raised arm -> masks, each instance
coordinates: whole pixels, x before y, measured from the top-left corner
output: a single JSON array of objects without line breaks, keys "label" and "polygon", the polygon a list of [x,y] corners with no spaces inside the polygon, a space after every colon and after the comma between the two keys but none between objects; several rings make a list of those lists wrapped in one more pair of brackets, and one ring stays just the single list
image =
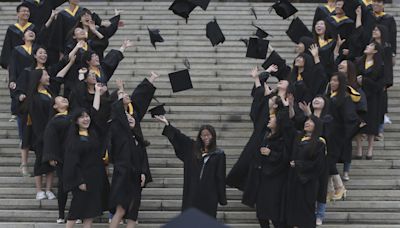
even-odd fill
[{"label": "raised arm", "polygon": [[155,82],[159,76],[159,75],[153,72],[151,72],[149,77],[143,80],[135,89],[132,93],[131,97],[136,115],[137,121],[141,121],[145,115],[153,97],[155,92],[156,88],[153,83]]}]

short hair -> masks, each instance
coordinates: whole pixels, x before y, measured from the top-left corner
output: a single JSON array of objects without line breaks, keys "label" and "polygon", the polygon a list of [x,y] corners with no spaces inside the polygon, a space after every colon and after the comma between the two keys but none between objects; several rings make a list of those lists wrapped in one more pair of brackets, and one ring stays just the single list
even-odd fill
[{"label": "short hair", "polygon": [[27,3],[24,2],[24,3],[19,4],[16,8],[16,12],[19,12],[20,10],[20,8],[25,7],[29,9],[30,9]]}]

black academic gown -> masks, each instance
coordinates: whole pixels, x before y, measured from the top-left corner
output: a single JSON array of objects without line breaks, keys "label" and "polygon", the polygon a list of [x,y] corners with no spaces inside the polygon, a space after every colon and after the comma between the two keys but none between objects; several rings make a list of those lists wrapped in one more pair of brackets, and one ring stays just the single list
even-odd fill
[{"label": "black academic gown", "polygon": [[51,15],[52,10],[53,10],[60,6],[64,3],[68,1],[69,0],[41,0],[38,2],[34,0],[24,0],[21,2],[26,3],[30,11],[30,16],[29,21],[33,23],[38,29],[39,30],[43,27]]},{"label": "black academic gown", "polygon": [[111,186],[110,201],[110,210],[113,214],[117,206],[120,205],[126,210],[124,218],[136,221],[137,219],[141,198],[141,174],[146,175],[146,183],[151,181],[148,158],[142,133],[140,127],[140,122],[146,113],[156,89],[146,78],[135,90],[132,97],[135,101],[133,118],[134,116],[137,127],[131,129],[127,120],[122,100],[115,102],[112,107],[111,138],[111,160],[114,165],[114,169]]},{"label": "black academic gown", "polygon": [[326,18],[332,15],[334,15],[334,9],[332,10],[329,9],[326,4],[324,5],[318,6],[315,11],[313,21],[312,27],[314,31],[314,28],[315,26],[318,21],[323,20],[325,21]]},{"label": "black academic gown", "polygon": [[[289,119],[287,109],[283,115],[286,115],[283,128],[283,134],[277,135],[266,135],[263,140],[262,144],[259,145],[249,169],[247,181],[242,198],[242,203],[251,207],[255,205],[258,219],[266,220],[269,219],[276,223],[281,222],[281,214],[283,202],[283,192],[285,192],[289,163],[289,153],[293,139],[293,124]],[[259,152],[261,147],[268,147],[272,152],[266,157]]]},{"label": "black academic gown", "polygon": [[56,78],[51,78],[50,85],[47,90],[51,95],[49,96],[45,94],[39,92],[35,93],[31,99],[29,106],[29,115],[32,121],[32,142],[36,157],[34,168],[34,175],[37,176],[50,172],[54,170],[48,163],[42,163],[43,149],[43,135],[47,124],[49,120],[50,111],[52,110],[51,104],[55,96],[59,93],[60,87],[62,83],[62,78],[58,77],[54,77]]},{"label": "black academic gown", "polygon": [[[67,220],[94,218],[101,215],[103,211],[108,210],[108,205],[109,185],[101,154],[99,151],[99,139],[97,136],[96,131],[91,129],[88,136],[78,135],[74,126],[69,129],[68,136],[65,143],[66,145],[66,150],[64,158],[63,177],[65,193],[66,192],[72,191],[73,198],[72,199]],[[87,191],[83,191],[79,189],[79,185],[86,183]]]},{"label": "black academic gown", "polygon": [[[286,223],[290,226],[296,226],[300,228],[309,228],[316,227],[315,220],[315,203],[317,200],[319,184],[318,180],[324,168],[324,160],[326,147],[322,139],[321,139],[316,143],[315,148],[311,148],[311,142],[298,137],[293,144],[293,150],[291,158],[295,163],[295,167],[291,167],[289,171],[285,207],[285,215]],[[310,154],[311,150],[313,149],[311,157]]]},{"label": "black academic gown", "polygon": [[328,82],[330,78],[333,73],[337,71],[335,63],[333,51],[336,45],[336,41],[334,40],[329,40],[327,44],[322,46],[319,44],[318,43],[319,49],[319,55],[321,63],[322,66],[325,72],[326,78]]},{"label": "black academic gown", "polygon": [[346,39],[346,41],[341,46],[339,54],[342,55],[342,50],[345,49],[349,49],[350,51],[350,56],[346,57],[351,59],[355,57],[351,56],[352,52],[351,50],[353,49],[350,37],[351,37],[353,33],[355,28],[354,21],[346,16],[345,19],[341,20],[335,20],[335,16],[331,16],[327,18],[327,22],[329,26],[328,28],[333,37],[337,38],[339,34],[341,38],[342,39]]},{"label": "black academic gown", "polygon": [[253,97],[253,101],[251,107],[250,113],[250,117],[253,123],[253,130],[252,134],[244,148],[240,156],[228,174],[226,180],[228,186],[234,187],[240,190],[244,189],[248,175],[250,164],[265,135],[267,131],[267,124],[269,120],[269,108],[268,103],[269,97],[264,97],[264,92],[265,90],[263,86],[254,89]]},{"label": "black academic gown", "polygon": [[[339,100],[336,96],[331,96],[329,103],[330,113],[333,117],[328,138],[327,139],[327,152],[328,160],[334,164],[339,161],[344,162],[351,162],[352,150],[352,145],[351,143],[352,139],[358,131],[359,127],[360,121],[356,112],[354,104],[349,95]],[[338,173],[332,173],[332,170],[330,170],[330,175],[334,175]]]},{"label": "black academic gown", "polygon": [[362,132],[369,135],[377,135],[379,132],[379,126],[383,119],[384,109],[383,111],[384,103],[384,88],[386,79],[384,73],[384,65],[378,66],[374,65],[367,69],[365,69],[365,60],[360,59],[357,65],[359,72],[363,77],[362,84],[362,88],[366,95],[367,103],[367,112],[365,116],[365,121],[367,125],[362,128]]},{"label": "black academic gown", "polygon": [[184,163],[184,181],[182,201],[182,211],[192,207],[196,208],[213,217],[216,217],[218,204],[225,205],[227,204],[226,195],[225,176],[226,168],[226,161],[224,152],[218,148],[214,151],[209,152],[206,156],[201,157],[197,157],[195,150],[195,141],[183,134],[177,129],[170,125],[164,127],[164,129],[162,134],[167,137],[173,146],[177,157]]},{"label": "black academic gown", "polygon": [[104,58],[101,62],[99,67],[100,75],[97,75],[97,81],[101,83],[106,84],[110,80],[119,64],[122,60],[124,57],[123,53],[118,50],[112,49]]},{"label": "black academic gown", "polygon": [[27,29],[31,30],[35,30],[35,25],[31,23],[28,22],[27,26],[26,26],[25,30],[22,30],[17,27],[16,24],[12,25],[9,26],[6,32],[6,34],[3,42],[1,54],[0,59],[0,64],[3,69],[7,69],[10,61],[12,52],[14,48],[14,47],[25,44],[24,43],[23,38],[24,31]]}]

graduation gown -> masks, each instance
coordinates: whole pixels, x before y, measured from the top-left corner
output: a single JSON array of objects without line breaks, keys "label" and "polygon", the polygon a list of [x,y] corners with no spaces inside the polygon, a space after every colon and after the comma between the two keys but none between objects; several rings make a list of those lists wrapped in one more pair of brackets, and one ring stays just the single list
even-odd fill
[{"label": "graduation gown", "polygon": [[[339,34],[341,37],[341,39],[346,39],[346,40],[342,45],[340,49],[340,55],[342,55],[342,51],[343,49],[347,49],[352,50],[352,45],[350,41],[350,37],[351,37],[353,33],[355,28],[354,21],[346,16],[340,19],[336,18],[336,16],[331,16],[327,18],[327,22],[329,26],[328,28],[330,33],[332,34],[332,36],[336,38]],[[348,58],[354,58],[353,56],[349,56]],[[351,55],[352,51],[350,51]]]},{"label": "graduation gown", "polygon": [[[328,160],[334,163],[339,161],[346,162],[351,162],[352,150],[352,145],[351,143],[352,139],[358,131],[359,127],[360,121],[356,112],[354,104],[349,95],[344,97],[345,98],[339,99],[335,95],[330,95],[329,105],[331,117],[333,118],[330,129],[329,136],[327,139],[327,152]],[[333,174],[331,169],[330,175],[335,175]]]},{"label": "graduation gown", "polygon": [[[21,46],[16,46],[12,52],[11,57],[11,59],[9,63],[9,67],[8,72],[9,70],[9,82],[17,82],[19,78],[23,72],[25,68],[29,67],[34,64],[34,59],[33,54],[29,52],[25,49],[23,45],[19,45]],[[32,48],[33,50],[33,45]]]},{"label": "graduation gown", "polygon": [[30,15],[29,20],[31,22],[40,30],[45,24],[50,17],[52,11],[64,3],[68,1],[69,0],[41,0],[38,2],[34,0],[24,0],[21,2],[26,3],[30,11]]},{"label": "graduation gown", "polygon": [[[273,135],[264,137],[262,144],[259,145],[249,169],[247,181],[242,198],[242,203],[251,207],[256,206],[257,218],[265,220],[268,219],[278,223],[281,219],[281,214],[283,202],[283,192],[285,192],[289,163],[289,157],[290,145],[293,141],[293,125],[289,119],[287,110],[284,111],[285,119],[283,128],[283,134],[279,135]],[[259,152],[261,147],[268,147],[271,151],[268,156],[263,155]]]},{"label": "graduation gown", "polygon": [[35,30],[35,25],[29,22],[22,28],[17,23],[9,26],[6,32],[6,34],[3,42],[1,54],[0,59],[0,64],[3,69],[7,69],[10,61],[12,52],[14,48],[15,47],[24,44],[23,37],[24,32],[26,29]]},{"label": "graduation gown", "polygon": [[214,151],[209,152],[208,154],[199,158],[194,150],[195,142],[190,138],[171,125],[167,125],[164,129],[162,134],[167,137],[173,146],[177,157],[179,159],[184,163],[184,181],[182,201],[182,211],[192,207],[196,208],[215,218],[217,213],[217,208],[218,204],[225,205],[227,204],[226,195],[225,176],[226,168],[226,161],[224,152],[218,148]]},{"label": "graduation gown", "polygon": [[43,149],[43,135],[46,126],[48,122],[51,109],[51,105],[54,95],[58,95],[62,82],[62,78],[57,77],[55,78],[51,78],[50,87],[46,90],[47,94],[42,93],[38,92],[34,94],[29,105],[29,109],[28,113],[31,119],[32,123],[32,145],[34,149],[36,157],[34,168],[34,176],[38,176],[50,172],[55,169],[49,165],[49,163],[42,163]]},{"label": "graduation gown", "polygon": [[[137,105],[134,106],[134,116],[137,127],[130,129],[122,101],[123,100],[119,100],[113,104],[112,112],[111,133],[111,159],[114,165],[114,169],[111,186],[110,200],[109,204],[111,213],[115,213],[116,206],[120,205],[126,210],[124,218],[136,221],[138,214],[141,198],[141,174],[146,175],[146,183],[151,181],[148,158],[144,143],[143,137],[139,124],[147,111],[155,91],[155,87],[146,79],[136,88],[132,98],[135,99]],[[141,132],[138,134],[138,129]]]},{"label": "graduation gown", "polygon": [[99,82],[105,84],[110,80],[119,64],[122,60],[124,57],[123,53],[118,50],[112,49],[104,58],[101,62],[99,68],[98,66],[99,71],[97,75],[96,73],[98,83]]},{"label": "graduation gown", "polygon": [[324,5],[318,6],[315,11],[313,21],[312,28],[314,31],[314,28],[317,22],[321,20],[324,20],[324,22],[327,17],[334,15],[335,9],[336,8],[328,8],[330,7],[326,4]]},{"label": "graduation gown", "polygon": [[328,80],[329,80],[332,74],[337,71],[335,63],[333,51],[336,45],[336,41],[332,39],[333,40],[328,40],[326,44],[324,43],[318,43],[319,49],[319,55],[321,63],[322,66],[325,72],[326,78]]},{"label": "graduation gown", "polygon": [[319,185],[318,180],[324,167],[325,150],[326,150],[324,141],[321,138],[316,144],[312,156],[310,156],[310,150],[312,150],[310,141],[304,138],[297,138],[294,143],[291,158],[295,163],[295,167],[291,167],[289,170],[285,208],[285,216],[287,224],[291,226],[296,226],[302,228],[310,228],[315,227],[315,202],[317,201],[318,189]]},{"label": "graduation gown", "polygon": [[378,66],[374,65],[365,70],[365,60],[361,59],[357,64],[359,72],[363,77],[362,84],[362,88],[365,93],[367,101],[367,112],[365,116],[365,121],[367,125],[362,128],[362,132],[369,135],[378,135],[379,131],[379,126],[383,119],[384,110],[381,110],[385,107],[383,106],[384,102],[383,91],[385,84],[384,65]]},{"label": "graduation gown", "polygon": [[[93,218],[99,216],[108,209],[107,200],[108,202],[109,185],[102,159],[101,153],[99,153],[99,138],[94,130],[89,130],[89,136],[79,135],[77,134],[75,127],[71,127],[66,140],[66,150],[64,158],[63,177],[64,191],[67,192],[72,191],[73,198],[72,199],[69,211],[68,220]],[[79,184],[86,184],[87,191],[83,191],[79,189]]]},{"label": "graduation gown", "polygon": [[263,86],[254,89],[253,100],[250,111],[250,117],[253,123],[253,132],[240,155],[240,156],[228,174],[226,179],[227,185],[238,189],[243,191],[245,186],[248,175],[250,164],[265,135],[267,131],[267,124],[269,120],[269,108],[268,104],[269,96],[265,97],[264,92],[265,90]]}]

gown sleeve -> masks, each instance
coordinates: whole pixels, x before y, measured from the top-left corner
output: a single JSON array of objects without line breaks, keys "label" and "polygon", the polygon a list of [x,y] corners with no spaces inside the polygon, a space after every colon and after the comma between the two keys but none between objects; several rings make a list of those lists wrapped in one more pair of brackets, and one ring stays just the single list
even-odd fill
[{"label": "gown sleeve", "polygon": [[120,51],[112,49],[104,58],[101,64],[101,67],[104,72],[106,76],[106,80],[107,82],[110,80],[119,64],[122,60],[124,57],[122,53]]},{"label": "gown sleeve", "polygon": [[54,119],[52,119],[47,125],[45,129],[43,138],[44,144],[42,162],[47,162],[52,160],[56,160],[58,162],[62,162],[61,158],[56,152],[60,150],[60,146],[63,143],[59,141],[58,132],[54,123]]},{"label": "gown sleeve", "polygon": [[162,134],[162,135],[166,136],[173,146],[176,155],[181,161],[185,161],[185,157],[189,154],[187,153],[192,153],[194,141],[190,138],[182,133],[176,128],[170,125],[168,125],[164,127]]},{"label": "gown sleeve", "polygon": [[8,28],[3,42],[1,54],[0,60],[0,64],[3,69],[7,69],[9,62],[10,57],[13,50],[12,47],[12,43],[11,30],[12,29]]},{"label": "gown sleeve", "polygon": [[17,72],[18,64],[17,55],[17,51],[14,47],[14,50],[12,50],[11,55],[9,62],[8,68],[9,78],[9,82],[16,82],[17,80]]},{"label": "gown sleeve", "polygon": [[[66,151],[64,159],[63,172],[63,179],[65,193],[66,192],[70,191],[76,188],[81,184],[86,183],[82,172],[82,168],[80,164],[80,155],[78,145],[73,145],[75,146],[69,146]],[[67,143],[67,145],[72,142]]]},{"label": "gown sleeve", "polygon": [[133,103],[133,108],[135,112],[136,116],[136,121],[141,121],[145,115],[152,99],[155,92],[156,88],[148,79],[144,79],[135,89],[132,93],[131,95],[131,99]]},{"label": "gown sleeve", "polygon": [[226,185],[225,181],[226,177],[226,158],[224,152],[220,152],[222,153],[217,156],[219,156],[218,163],[217,171],[216,176],[217,174],[218,193],[218,201],[220,205],[227,205],[226,192]]}]

